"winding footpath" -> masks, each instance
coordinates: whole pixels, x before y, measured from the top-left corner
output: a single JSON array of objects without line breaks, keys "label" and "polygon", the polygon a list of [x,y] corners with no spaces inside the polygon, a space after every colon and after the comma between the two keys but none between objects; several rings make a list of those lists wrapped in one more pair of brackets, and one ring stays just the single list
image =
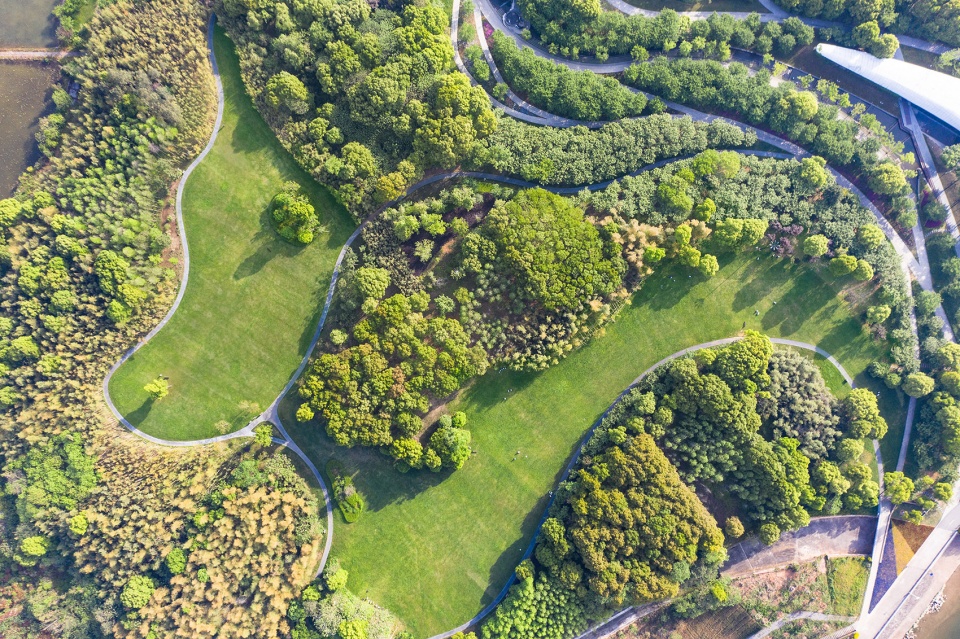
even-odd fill
[{"label": "winding footpath", "polygon": [[[327,536],[317,575],[321,572],[328,558],[333,538],[333,509],[328,490],[318,469],[285,430],[278,413],[279,402],[293,387],[305,368],[321,334],[337,285],[340,266],[347,251],[368,223],[359,226],[344,245],[336,263],[319,323],[299,367],[278,396],[262,414],[234,433],[200,440],[186,441],[164,440],[142,432],[125,419],[110,399],[109,382],[115,371],[165,326],[176,311],[183,297],[189,278],[189,252],[182,214],[182,197],[185,183],[196,166],[202,162],[213,147],[222,121],[224,102],[223,91],[213,47],[213,20],[212,16],[208,32],[209,56],[217,88],[217,116],[211,137],[204,149],[185,170],[177,187],[176,208],[177,225],[183,248],[183,274],[175,301],[160,323],[123,356],[108,372],[102,384],[106,403],[119,422],[136,435],[156,444],[181,447],[212,444],[232,439],[252,436],[254,428],[261,423],[272,422],[282,437],[275,440],[277,444],[288,448],[301,458],[313,474],[323,494],[327,513]],[[870,210],[900,256],[907,279],[912,274],[925,290],[932,290],[932,279],[924,253],[913,254],[869,198],[841,175],[830,168],[838,183],[857,195],[863,205]],[[810,156],[802,148],[779,137],[729,119],[703,113],[678,104],[668,103],[669,108],[700,122],[723,121],[757,134],[758,139],[774,146],[783,152],[756,152],[752,154],[780,158]],[[589,430],[563,472],[560,481],[565,479],[578,461],[581,450],[608,412],[638,383],[649,373],[667,362],[700,349],[723,345],[739,339],[735,337],[716,340],[684,349],[665,358],[637,377]],[[586,123],[560,118],[532,106],[513,94],[510,98],[528,112],[511,108],[491,98],[495,106],[509,115],[532,123],[553,126],[588,126],[595,128],[605,123]],[[480,172],[449,172],[425,178],[407,190],[406,197],[424,186],[445,180],[469,177],[492,180],[520,187],[541,186],[524,180]],[[520,46],[532,46],[505,26],[499,14],[487,0],[478,0],[479,5],[488,9],[489,13],[478,8],[474,12],[479,37],[483,42],[482,13],[499,29],[519,40]],[[631,63],[621,62],[602,64],[573,62],[550,54],[534,46],[535,53],[576,69],[588,69],[604,73],[620,71]],[[437,635],[431,639],[443,639],[476,624],[494,609],[506,595],[515,578],[511,578],[494,600],[471,620],[452,630]],[[773,343],[815,351],[831,361],[852,386],[852,379],[835,358],[815,345],[771,337]],[[454,0],[451,32],[458,69],[470,75],[456,49],[460,0]],[[556,193],[571,194],[586,189],[593,190],[604,188],[615,180],[581,187],[544,187]],[[670,158],[637,170],[632,175],[674,162],[680,158]],[[493,70],[497,70],[488,47],[483,46],[484,55]],[[536,537],[535,533],[523,557],[528,557],[534,548]],[[960,519],[960,508],[947,513]],[[881,506],[879,528],[884,510]],[[499,70],[494,75],[501,81]]]}]

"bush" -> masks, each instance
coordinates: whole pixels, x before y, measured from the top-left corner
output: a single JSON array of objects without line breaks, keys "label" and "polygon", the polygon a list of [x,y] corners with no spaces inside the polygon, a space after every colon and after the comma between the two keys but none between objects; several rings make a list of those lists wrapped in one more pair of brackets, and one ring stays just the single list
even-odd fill
[{"label": "bush", "polygon": [[734,539],[740,538],[744,534],[745,530],[743,525],[738,517],[732,516],[726,519],[724,527],[724,531],[727,536]]}]

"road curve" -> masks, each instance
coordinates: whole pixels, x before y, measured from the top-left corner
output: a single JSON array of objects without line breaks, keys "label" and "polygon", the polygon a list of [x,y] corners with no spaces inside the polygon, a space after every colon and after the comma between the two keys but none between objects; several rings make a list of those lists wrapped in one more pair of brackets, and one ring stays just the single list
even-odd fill
[{"label": "road curve", "polygon": [[[666,363],[699,350],[725,345],[738,341],[741,337],[728,337],[714,340],[685,348],[665,357],[645,370],[626,387],[595,422],[586,433],[557,481],[558,485],[567,479],[578,461],[583,448],[612,409],[649,374]],[[470,620],[455,628],[433,636],[428,639],[446,639],[459,632],[463,632],[475,626],[501,603],[516,580],[516,575],[512,574],[495,599]],[[772,343],[812,351],[825,357],[834,365],[848,383],[853,387],[853,379],[838,361],[829,353],[816,345],[794,340],[779,338],[769,338]],[[539,532],[556,495],[552,495],[540,519],[529,545],[520,560],[529,558],[533,552]]]}]

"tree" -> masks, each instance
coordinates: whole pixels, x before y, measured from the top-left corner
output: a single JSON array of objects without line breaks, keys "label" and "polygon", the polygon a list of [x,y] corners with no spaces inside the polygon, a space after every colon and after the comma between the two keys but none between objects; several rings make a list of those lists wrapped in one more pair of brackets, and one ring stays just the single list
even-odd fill
[{"label": "tree", "polygon": [[325,571],[325,582],[328,589],[333,592],[336,592],[346,588],[349,577],[349,572],[338,565],[335,570],[329,571]]},{"label": "tree", "polygon": [[174,548],[164,557],[164,562],[168,571],[172,575],[178,575],[183,573],[186,567],[186,555],[182,548]]},{"label": "tree", "polygon": [[876,397],[870,390],[863,388],[857,388],[852,390],[842,402],[841,407],[848,436],[859,439],[868,436],[875,439],[881,439],[887,433],[887,425],[885,421],[880,415]]},{"label": "tree", "polygon": [[890,316],[891,308],[886,305],[877,305],[868,307],[866,314],[868,323],[876,325],[884,323]]},{"label": "tree", "polygon": [[927,395],[933,391],[935,386],[935,380],[921,372],[914,372],[905,377],[902,387],[903,391],[909,396],[918,398]]},{"label": "tree", "polygon": [[267,81],[265,89],[265,100],[268,105],[276,109],[281,108],[296,114],[305,114],[309,108],[310,94],[303,82],[293,75],[285,71],[281,71]]},{"label": "tree", "polygon": [[953,493],[953,489],[951,484],[944,482],[939,482],[933,485],[933,494],[935,499],[942,502],[948,502],[951,498]]},{"label": "tree", "polygon": [[942,160],[949,170],[956,170],[960,169],[960,144],[945,147],[942,154]]},{"label": "tree", "polygon": [[831,274],[835,277],[839,278],[854,272],[858,266],[858,259],[851,255],[840,255],[830,260],[829,267]]},{"label": "tree", "polygon": [[458,428],[452,426],[442,426],[434,432],[430,439],[430,446],[440,458],[444,466],[452,467],[459,470],[470,456],[472,452],[470,446],[471,436],[469,431],[462,428]]},{"label": "tree", "polygon": [[136,610],[142,608],[147,605],[155,589],[155,583],[148,577],[140,575],[135,575],[128,580],[123,589],[120,595],[120,600],[122,604],[128,608]]},{"label": "tree", "polygon": [[883,244],[886,238],[882,230],[875,224],[865,224],[858,229],[857,236],[860,242],[867,248],[871,250],[878,248]]},{"label": "tree", "polygon": [[295,182],[286,182],[279,193],[275,195],[271,203],[271,213],[279,234],[286,240],[303,244],[311,243],[320,227],[319,220],[315,210],[308,197],[300,192],[300,186]]},{"label": "tree", "polygon": [[369,266],[365,266],[357,269],[355,277],[356,285],[363,299],[372,299],[379,300],[384,297],[391,282],[390,273],[387,269]]},{"label": "tree", "polygon": [[170,386],[168,379],[162,376],[159,376],[152,381],[144,386],[144,390],[149,393],[154,400],[158,400],[162,399],[168,395]]},{"label": "tree", "polygon": [[254,428],[254,443],[258,446],[268,446],[272,444],[273,425],[265,421]]},{"label": "tree", "polygon": [[899,505],[904,503],[910,499],[914,491],[914,484],[912,480],[901,472],[892,471],[884,473],[884,486],[886,495],[894,505]]},{"label": "tree", "polygon": [[853,273],[853,277],[858,281],[865,282],[873,279],[875,273],[871,264],[865,260],[859,259],[856,263],[856,267]]},{"label": "tree", "polygon": [[709,254],[705,254],[701,256],[699,263],[698,268],[702,274],[708,277],[711,277],[719,271],[719,264],[717,258],[714,256]]},{"label": "tree", "polygon": [[884,161],[876,164],[868,173],[868,183],[871,189],[878,194],[883,195],[895,195],[901,193],[907,188],[906,177],[901,167],[890,161]]},{"label": "tree", "polygon": [[948,342],[938,350],[936,356],[937,360],[942,367],[952,369],[955,371],[960,370],[960,345],[952,342]]},{"label": "tree", "polygon": [[829,241],[827,237],[823,235],[817,234],[806,238],[803,243],[803,252],[807,255],[815,258],[823,256],[827,251],[829,247]]},{"label": "tree", "polygon": [[575,310],[587,301],[612,292],[620,286],[625,265],[617,250],[616,255],[610,255],[596,227],[585,219],[583,211],[568,200],[540,189],[530,189],[519,193],[511,201],[499,204],[490,211],[484,223],[483,234],[496,245],[497,259],[502,265],[501,276],[514,277],[527,298],[550,310]]},{"label": "tree", "polygon": [[772,545],[780,539],[781,535],[781,530],[775,523],[765,523],[760,526],[759,532],[759,536],[762,543],[768,546]]},{"label": "tree", "polygon": [[724,531],[727,536],[734,539],[740,538],[744,534],[745,530],[744,527],[739,518],[732,516],[727,518],[724,527]]},{"label": "tree", "polygon": [[818,156],[803,158],[800,162],[800,167],[797,182],[803,193],[814,193],[827,187],[833,181],[832,176],[826,169],[826,160]]}]

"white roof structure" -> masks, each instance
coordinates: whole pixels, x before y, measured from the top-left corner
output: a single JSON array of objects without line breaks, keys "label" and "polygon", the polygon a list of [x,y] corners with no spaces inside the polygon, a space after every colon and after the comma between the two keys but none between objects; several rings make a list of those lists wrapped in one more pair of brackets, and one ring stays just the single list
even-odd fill
[{"label": "white roof structure", "polygon": [[960,78],[931,70],[921,66],[894,59],[880,59],[861,51],[828,44],[819,44],[816,48],[817,52],[833,62],[893,92],[960,131]]}]

